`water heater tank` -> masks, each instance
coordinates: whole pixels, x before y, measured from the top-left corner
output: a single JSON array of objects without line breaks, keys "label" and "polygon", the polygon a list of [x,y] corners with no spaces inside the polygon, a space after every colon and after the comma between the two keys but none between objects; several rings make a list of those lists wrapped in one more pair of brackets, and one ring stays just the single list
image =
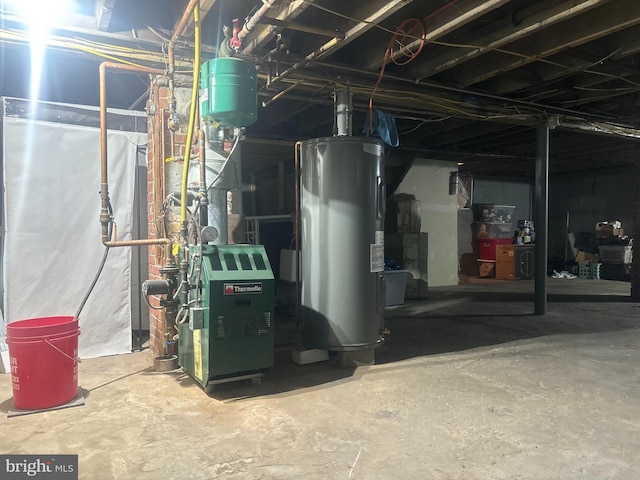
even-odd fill
[{"label": "water heater tank", "polygon": [[300,225],[301,231],[301,274],[302,340],[306,347],[338,351],[350,351],[374,348],[380,345],[384,316],[384,283],[383,279],[384,259],[383,233],[385,200],[383,159],[384,151],[381,141],[368,138],[343,136],[317,139],[302,142],[300,151],[301,197]]},{"label": "water heater tank", "polygon": [[204,118],[218,123],[223,126],[229,126],[239,128],[249,126],[257,121],[257,73],[254,65],[241,59],[229,57],[214,58],[201,66],[201,113]]}]

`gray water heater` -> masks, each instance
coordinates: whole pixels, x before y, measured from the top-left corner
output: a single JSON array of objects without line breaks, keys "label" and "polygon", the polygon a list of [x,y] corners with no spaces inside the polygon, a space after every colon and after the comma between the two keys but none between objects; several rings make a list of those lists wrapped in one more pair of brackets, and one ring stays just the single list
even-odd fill
[{"label": "gray water heater", "polygon": [[384,154],[383,144],[378,140],[362,137],[343,136],[314,139],[302,142],[300,151],[301,199],[300,223],[301,235],[301,314],[302,341],[306,347],[337,351],[351,351],[375,348],[382,343],[385,298],[383,274],[384,266],[384,215],[385,211]]}]

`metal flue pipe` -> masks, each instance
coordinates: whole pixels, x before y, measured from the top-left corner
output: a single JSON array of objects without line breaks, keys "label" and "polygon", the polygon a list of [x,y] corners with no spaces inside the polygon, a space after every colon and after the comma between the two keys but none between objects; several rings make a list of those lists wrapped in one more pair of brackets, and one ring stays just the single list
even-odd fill
[{"label": "metal flue pipe", "polygon": [[107,128],[107,108],[106,75],[108,69],[122,70],[128,72],[153,74],[158,75],[163,75],[164,71],[152,68],[135,66],[110,62],[102,62],[99,68],[99,87],[100,109],[100,150],[101,172],[101,186],[100,190],[101,200],[101,210],[100,217],[102,242],[106,247],[112,247],[154,245],[171,245],[171,240],[166,238],[156,239],[148,239],[124,241],[112,241],[109,237],[109,224],[112,219],[109,210],[108,171]]}]

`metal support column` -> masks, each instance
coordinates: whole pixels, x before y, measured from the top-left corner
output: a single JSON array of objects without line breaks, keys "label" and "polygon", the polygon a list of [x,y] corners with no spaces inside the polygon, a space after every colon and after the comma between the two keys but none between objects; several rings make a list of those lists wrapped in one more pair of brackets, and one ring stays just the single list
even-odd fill
[{"label": "metal support column", "polygon": [[535,289],[535,298],[534,311],[535,315],[545,315],[547,308],[547,266],[548,244],[548,183],[549,161],[549,129],[547,125],[537,127],[537,152],[535,174]]},{"label": "metal support column", "polygon": [[640,246],[640,242],[636,239],[640,239],[640,148],[636,155],[635,164],[633,170],[633,188],[635,193],[635,197],[633,205],[633,237],[635,241],[631,271],[631,297],[636,301],[640,301]]}]

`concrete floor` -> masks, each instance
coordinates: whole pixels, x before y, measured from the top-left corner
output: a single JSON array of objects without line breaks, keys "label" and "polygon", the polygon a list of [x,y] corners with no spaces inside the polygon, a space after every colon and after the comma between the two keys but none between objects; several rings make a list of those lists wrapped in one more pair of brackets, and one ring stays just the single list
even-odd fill
[{"label": "concrete floor", "polygon": [[[390,337],[377,354],[376,366],[340,370],[334,358],[323,364],[296,366],[287,357],[295,324],[281,320],[276,365],[259,387],[246,382],[222,385],[210,398],[183,373],[153,373],[148,352],[82,361],[79,382],[87,398],[85,406],[12,418],[0,417],[0,453],[78,453],[81,479],[295,479],[637,479],[640,468],[640,303],[630,303],[628,282],[549,279],[550,309],[545,318],[531,316],[533,282],[484,282],[431,290],[430,299],[387,310]],[[6,412],[12,405],[9,376],[0,374],[0,409]]]}]

